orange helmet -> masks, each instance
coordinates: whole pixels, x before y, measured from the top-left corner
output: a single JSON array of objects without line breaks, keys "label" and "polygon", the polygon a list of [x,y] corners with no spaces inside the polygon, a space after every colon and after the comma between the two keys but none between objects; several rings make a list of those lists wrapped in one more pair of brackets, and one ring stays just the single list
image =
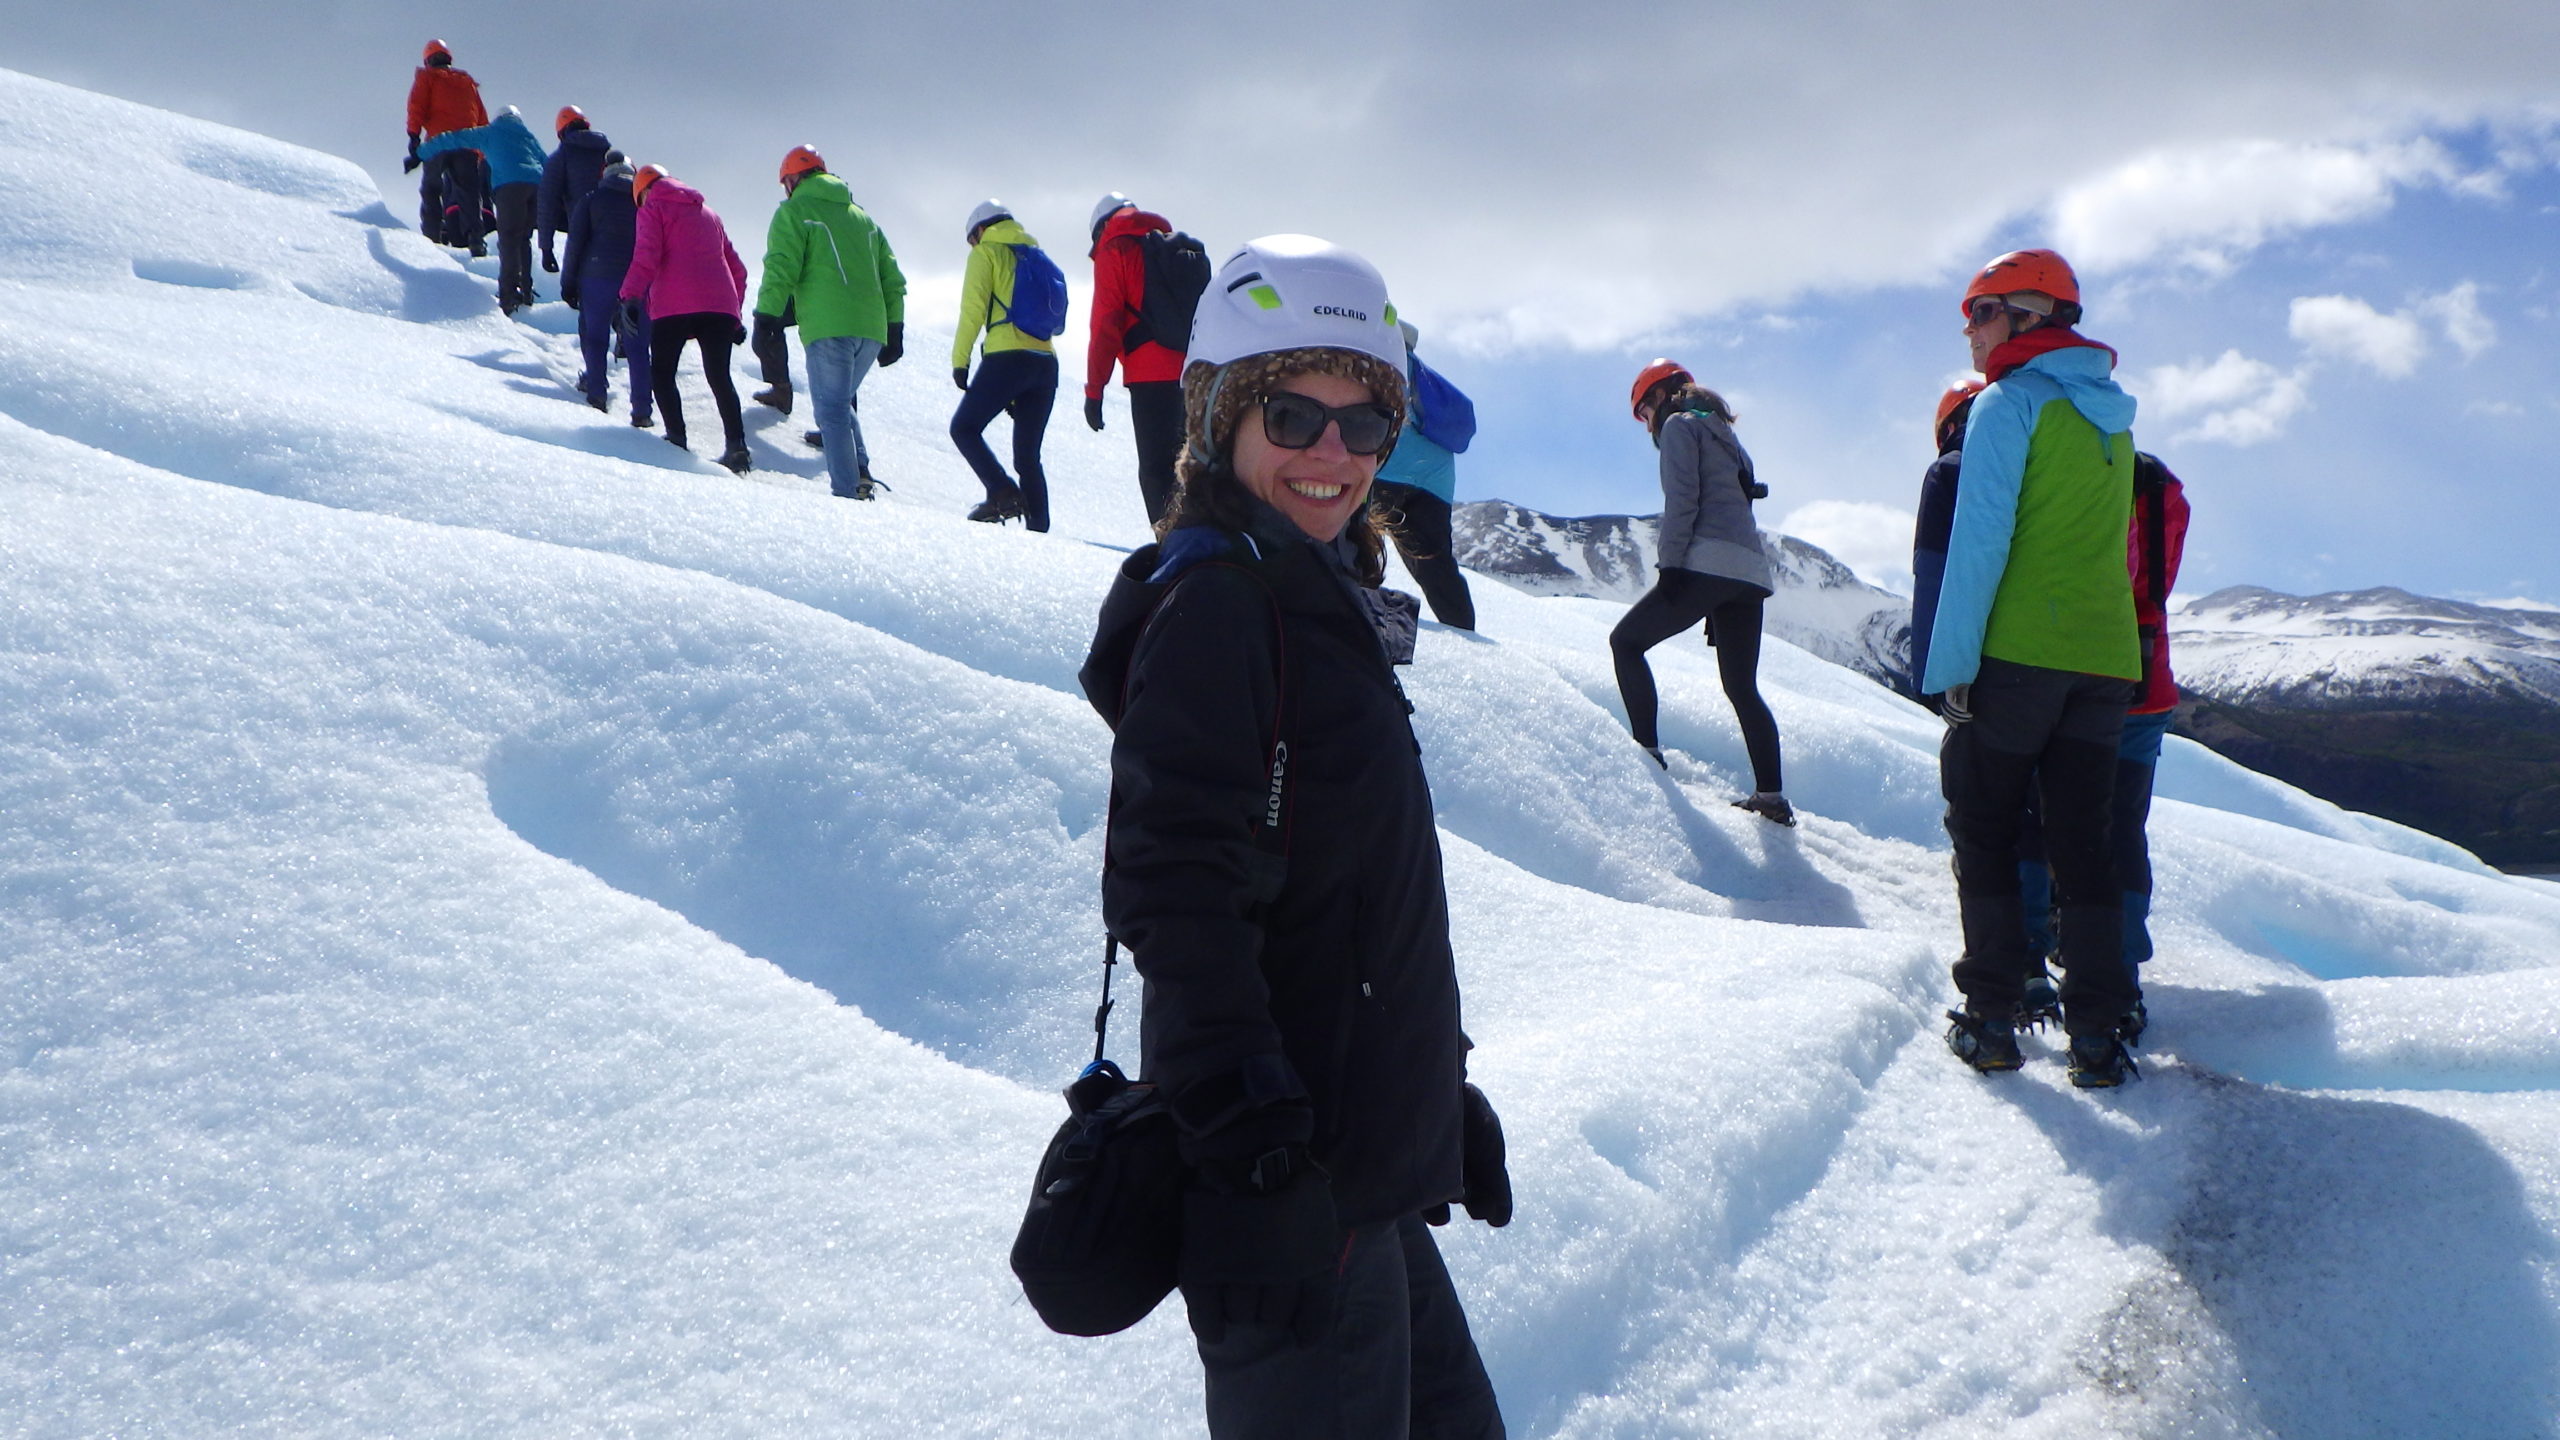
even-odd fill
[{"label": "orange helmet", "polygon": [[2076,307],[2080,299],[2078,283],[2070,265],[2057,253],[2046,248],[2010,252],[1994,259],[1977,272],[1965,290],[1959,309],[1967,311],[1977,296],[2003,297],[2020,292],[2036,292]]},{"label": "orange helmet", "polygon": [[795,176],[810,172],[823,171],[827,168],[824,159],[811,145],[802,144],[794,147],[784,156],[780,166],[779,179],[786,183]]},{"label": "orange helmet", "polygon": [[450,60],[452,52],[442,39],[430,39],[425,45],[422,54],[422,62],[430,62],[440,54]]},{"label": "orange helmet", "polygon": [[660,179],[666,178],[667,173],[662,167],[655,164],[645,164],[635,172],[632,182],[633,199],[638,203],[645,199],[645,192]]},{"label": "orange helmet", "polygon": [[1968,378],[1947,389],[1937,403],[1934,425],[1934,431],[1940,452],[1952,448],[1948,433],[1951,418],[1967,407],[1986,387],[1986,382],[1979,378]]},{"label": "orange helmet", "polygon": [[1636,378],[1630,394],[1631,412],[1641,421],[1641,407],[1647,395],[1666,380],[1676,379],[1684,383],[1694,383],[1694,376],[1684,367],[1668,359],[1657,359],[1642,370]]},{"label": "orange helmet", "polygon": [[581,108],[575,105],[564,105],[555,115],[555,135],[562,133],[574,122],[583,124],[587,118]]}]

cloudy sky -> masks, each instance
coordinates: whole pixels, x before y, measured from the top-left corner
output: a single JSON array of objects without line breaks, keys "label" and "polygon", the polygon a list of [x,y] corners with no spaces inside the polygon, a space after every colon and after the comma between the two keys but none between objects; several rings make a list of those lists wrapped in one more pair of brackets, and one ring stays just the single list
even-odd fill
[{"label": "cloudy sky", "polygon": [[2478,599],[2560,596],[2560,4],[2273,3],[1636,5],[1299,3],[1286,6],[827,3],[405,6],[277,0],[256,7],[92,2],[0,14],[0,64],[323,148],[364,162],[397,200],[406,83],[428,34],[446,39],[492,100],[540,116],[575,101],[624,147],[703,186],[750,250],[776,197],[772,167],[791,143],[814,141],[884,225],[924,296],[950,295],[967,207],[996,193],[1068,261],[1096,194],[1121,188],[1219,247],[1278,229],[1325,234],[1376,259],[1439,366],[1478,399],[1483,435],[1462,466],[1462,498],[1505,497],[1561,514],[1652,509],[1651,451],[1623,408],[1628,379],[1657,352],[1681,357],[1734,398],[1771,497],[1763,517],[1833,545],[1877,579],[1901,568],[1933,399],[1964,365],[1955,299],[1971,267],[2020,244],[2061,247],[2083,273],[2091,334],[2114,345],[2143,408],[2136,433],[2187,479],[2199,514],[2184,590],[2250,582],[2302,593],[2383,584]]}]

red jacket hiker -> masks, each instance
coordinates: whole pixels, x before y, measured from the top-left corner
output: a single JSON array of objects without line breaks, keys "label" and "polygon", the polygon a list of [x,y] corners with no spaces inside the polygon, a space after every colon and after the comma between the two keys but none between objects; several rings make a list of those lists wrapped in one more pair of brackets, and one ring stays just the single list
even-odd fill
[{"label": "red jacket hiker", "polygon": [[416,69],[407,108],[407,131],[426,139],[449,131],[486,125],[490,122],[474,77],[457,67],[421,65]]},{"label": "red jacket hiker", "polygon": [[1172,231],[1164,217],[1132,207],[1115,213],[1106,223],[1093,252],[1095,287],[1091,310],[1086,396],[1101,397],[1117,361],[1127,384],[1180,381],[1185,353],[1150,341],[1124,354],[1123,337],[1139,320],[1144,288],[1144,261],[1139,238],[1150,231]]}]

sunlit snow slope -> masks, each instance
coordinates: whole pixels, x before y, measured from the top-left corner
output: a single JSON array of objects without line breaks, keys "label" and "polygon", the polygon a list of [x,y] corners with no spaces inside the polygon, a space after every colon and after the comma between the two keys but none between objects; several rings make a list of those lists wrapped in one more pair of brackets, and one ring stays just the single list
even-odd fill
[{"label": "sunlit snow slope", "polygon": [[[755,410],[757,472],[734,478],[576,400],[565,309],[500,319],[489,279],[425,244],[345,161],[0,73],[0,1359],[0,1431],[39,1436],[1173,1436],[1197,1433],[1197,1376],[1176,1306],[1105,1342],[1050,1336],[1019,1300],[1002,1260],[1035,1157],[1089,1033],[1106,735],[1071,684],[1107,576],[1142,528],[1119,400],[1109,434],[1053,430],[1057,534],[963,523],[975,486],[947,446],[941,297],[920,296],[910,361],[864,388],[882,502],[833,501],[795,423]],[[1703,648],[1660,650],[1671,777],[1627,744],[1603,641],[1618,607],[1476,585],[1483,635],[1428,629],[1409,682],[1440,808],[1476,1073],[1509,1122],[1518,1222],[1443,1232],[1516,1435],[2544,1435],[2560,1402],[2560,886],[2503,878],[2438,841],[2337,810],[2173,741],[2155,825],[2161,911],[2145,1081],[2110,1095],[2073,1092],[2047,1039],[2021,1075],[1977,1079],[1939,1045],[1954,931],[1928,716],[1855,675],[1774,643],[1764,666],[1804,827],[1784,832],[1733,810],[1742,750]],[[768,197],[711,196],[752,253]],[[915,236],[910,269],[958,268]]]}]

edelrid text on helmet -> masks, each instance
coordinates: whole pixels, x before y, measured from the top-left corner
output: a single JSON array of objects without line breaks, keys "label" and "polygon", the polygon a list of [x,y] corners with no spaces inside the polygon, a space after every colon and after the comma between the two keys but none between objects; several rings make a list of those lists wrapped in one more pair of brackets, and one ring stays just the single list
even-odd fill
[{"label": "edelrid text on helmet", "polygon": [[1363,258],[1328,241],[1304,235],[1273,235],[1246,243],[1222,262],[1199,303],[1187,352],[1192,361],[1223,365],[1248,356],[1304,348],[1333,348],[1374,356],[1401,373],[1407,355],[1382,275]]}]

